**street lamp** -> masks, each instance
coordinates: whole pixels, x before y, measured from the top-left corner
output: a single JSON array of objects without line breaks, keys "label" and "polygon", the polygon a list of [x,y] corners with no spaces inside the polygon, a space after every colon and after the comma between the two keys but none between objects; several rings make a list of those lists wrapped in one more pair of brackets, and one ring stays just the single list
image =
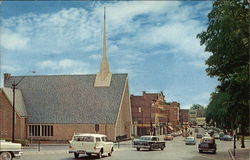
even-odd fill
[{"label": "street lamp", "polygon": [[[15,90],[16,88],[25,77],[24,75],[16,84],[15,81],[12,83],[13,97],[13,112],[12,127],[12,141],[14,144],[15,138]],[[35,71],[32,71],[32,73],[35,73]]]},{"label": "street lamp", "polygon": [[142,107],[139,107],[138,110],[139,113],[141,113],[141,125],[142,123],[141,127],[140,132],[141,130],[141,135],[143,135],[143,112]]},{"label": "street lamp", "polygon": [[[150,120],[151,132],[152,135],[153,130],[152,115],[152,109],[151,108],[156,106],[154,106],[156,102],[156,101],[154,98],[152,101],[152,106],[150,108]],[[154,110],[154,124],[155,122],[155,108]],[[154,129],[154,134],[153,135],[155,135],[155,126]]]}]

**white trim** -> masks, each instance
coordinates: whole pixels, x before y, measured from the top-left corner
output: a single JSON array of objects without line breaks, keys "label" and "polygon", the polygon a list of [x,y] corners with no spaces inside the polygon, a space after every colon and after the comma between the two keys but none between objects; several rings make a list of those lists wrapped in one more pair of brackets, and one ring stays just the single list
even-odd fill
[{"label": "white trim", "polygon": [[126,79],[123,91],[122,97],[120,103],[119,109],[116,121],[115,126],[116,128],[120,114],[121,109],[123,100],[124,98],[124,96],[127,84],[128,79],[126,76]]}]

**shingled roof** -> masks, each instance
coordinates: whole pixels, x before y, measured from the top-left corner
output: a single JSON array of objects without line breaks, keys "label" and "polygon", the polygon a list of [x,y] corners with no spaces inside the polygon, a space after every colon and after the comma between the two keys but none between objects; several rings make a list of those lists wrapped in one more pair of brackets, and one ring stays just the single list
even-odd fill
[{"label": "shingled roof", "polygon": [[[106,124],[104,123],[112,124],[116,123],[120,105],[122,99],[123,93],[127,79],[127,74],[113,74],[112,77],[110,87],[94,87],[94,85],[96,75],[60,75],[38,76],[26,76],[17,88],[21,90],[28,115],[28,123],[66,123],[70,124],[75,123],[91,123]],[[11,87],[11,82],[20,80],[21,76],[12,76],[7,80],[5,80],[4,85],[6,87]]]},{"label": "shingled roof", "polygon": [[[15,110],[19,116],[24,117],[28,116],[27,115],[26,109],[23,98],[21,91],[18,89],[16,89],[15,96]],[[13,105],[13,90],[10,88],[2,88],[1,90],[3,91],[11,105],[12,107]]]}]

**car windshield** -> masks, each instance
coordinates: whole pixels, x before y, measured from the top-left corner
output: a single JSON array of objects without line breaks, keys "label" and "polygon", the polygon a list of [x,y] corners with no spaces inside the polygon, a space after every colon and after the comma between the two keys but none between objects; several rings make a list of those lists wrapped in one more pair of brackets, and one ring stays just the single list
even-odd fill
[{"label": "car windshield", "polygon": [[94,142],[94,137],[90,136],[74,136],[74,141],[79,141],[90,142]]},{"label": "car windshield", "polygon": [[151,137],[147,137],[143,136],[138,139],[142,140],[151,140]]},{"label": "car windshield", "polygon": [[186,141],[194,141],[194,138],[186,138]]}]

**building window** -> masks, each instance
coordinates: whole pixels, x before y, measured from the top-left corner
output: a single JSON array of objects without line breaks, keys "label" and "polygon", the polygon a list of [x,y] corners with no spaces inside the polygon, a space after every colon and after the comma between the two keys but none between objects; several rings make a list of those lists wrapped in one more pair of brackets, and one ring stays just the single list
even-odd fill
[{"label": "building window", "polygon": [[29,136],[47,136],[45,137],[49,136],[53,136],[53,126],[51,125],[29,125],[28,128],[29,126],[28,132],[29,130]]}]

